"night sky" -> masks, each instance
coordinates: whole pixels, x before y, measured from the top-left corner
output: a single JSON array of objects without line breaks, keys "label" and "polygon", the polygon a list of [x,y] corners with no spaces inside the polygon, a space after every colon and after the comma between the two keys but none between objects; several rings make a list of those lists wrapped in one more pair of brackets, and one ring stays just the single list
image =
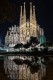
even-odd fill
[{"label": "night sky", "polygon": [[[29,18],[29,14],[28,16],[29,12],[29,2],[32,1],[36,8],[36,14],[37,22],[44,30],[47,41],[49,41],[53,42],[53,0],[25,0],[25,1],[27,5],[26,4],[27,9],[26,7],[27,11],[27,18]],[[20,12],[20,7],[18,6],[23,5],[24,0],[0,0],[0,40],[3,44],[4,42],[4,40],[6,33],[8,29],[8,27],[10,27],[15,24],[18,25],[19,25],[19,18],[20,14],[19,16]]]}]

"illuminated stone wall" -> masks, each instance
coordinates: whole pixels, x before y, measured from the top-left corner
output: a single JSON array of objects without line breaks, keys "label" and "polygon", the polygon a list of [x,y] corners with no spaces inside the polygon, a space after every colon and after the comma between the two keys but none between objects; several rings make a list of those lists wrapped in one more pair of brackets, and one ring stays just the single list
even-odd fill
[{"label": "illuminated stone wall", "polygon": [[[46,75],[46,66],[41,63],[41,57],[39,57],[39,65],[40,65],[40,68],[37,71],[35,71],[36,67],[33,69],[33,68],[31,68],[32,67],[24,63],[23,64],[19,64],[14,62],[13,60],[15,59],[19,59],[20,60],[22,59],[22,60],[28,60],[31,61],[32,60],[32,58],[35,58],[33,56],[6,56],[4,57],[4,69],[5,69],[5,74],[7,74],[8,77],[10,77],[10,79],[13,79],[14,80],[14,79],[21,80],[22,78],[23,80],[42,80],[43,77]],[[30,70],[32,69],[33,71]],[[36,62],[36,61],[35,62]],[[34,62],[33,62],[34,63]],[[36,64],[36,63],[35,64]]]},{"label": "illuminated stone wall", "polygon": [[[30,2],[30,19],[28,19],[26,18],[26,7],[25,7],[25,2],[24,2],[24,9],[23,6],[21,6],[21,10],[20,10],[20,24],[19,24],[19,27],[15,25],[14,25],[14,27],[12,26],[12,28],[9,28],[9,30],[8,30],[5,38],[5,45],[7,45],[11,47],[15,46],[17,43],[22,43],[23,44],[27,43],[28,40],[30,39],[31,35],[32,37],[35,37],[40,40],[39,41],[41,43],[42,40],[42,37],[40,37],[41,35],[44,36],[44,31],[43,28],[40,28],[40,26],[37,24],[37,21],[36,21],[36,15],[35,15],[35,6],[34,5],[32,5],[32,3]],[[23,9],[23,10],[22,9]],[[40,37],[40,38],[39,37]],[[41,39],[40,39],[41,38]],[[41,40],[41,41],[40,41]]]}]

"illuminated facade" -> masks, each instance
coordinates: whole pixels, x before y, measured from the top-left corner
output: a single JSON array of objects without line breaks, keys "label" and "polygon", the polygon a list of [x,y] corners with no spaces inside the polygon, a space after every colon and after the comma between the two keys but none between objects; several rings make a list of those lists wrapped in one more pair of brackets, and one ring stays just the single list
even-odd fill
[{"label": "illuminated facade", "polygon": [[36,38],[41,40],[39,40],[41,43],[42,39],[40,39],[40,35],[44,36],[44,32],[42,28],[39,28],[41,27],[37,24],[35,12],[35,5],[34,7],[30,1],[30,17],[28,20],[26,17],[26,9],[25,5],[26,7],[25,3],[24,1],[24,10],[22,6],[20,6],[21,10],[20,8],[20,24],[18,28],[15,24],[14,28],[12,25],[12,28],[9,28],[9,32],[8,30],[5,38],[5,45],[7,45],[11,47],[15,46],[17,43],[23,43],[23,44],[27,43],[27,42],[30,38],[31,36],[36,37],[38,37]]},{"label": "illuminated facade", "polygon": [[[20,13],[20,23],[19,27],[15,25],[10,28],[9,29],[7,32],[5,39],[5,45],[8,45],[9,47],[13,47],[18,43],[24,43],[22,44],[28,43],[26,42],[30,39],[31,35],[32,37],[36,37],[39,41],[41,44],[42,40],[43,36],[42,38],[40,37],[45,35],[44,34],[44,32],[42,28],[39,28],[41,27],[37,24],[35,12],[35,6],[32,6],[32,4],[30,1],[30,17],[28,20],[26,17],[26,12],[25,1],[24,4],[24,10],[22,6],[19,8],[21,8]],[[30,59],[29,60],[30,62],[33,57],[31,56],[5,56],[4,60],[4,64],[5,74],[9,75],[7,76],[11,78],[9,79],[16,80],[42,80],[42,79],[46,74],[46,70],[45,65],[42,64],[41,59],[40,57],[38,63],[40,64],[40,68],[36,73],[35,71],[33,75],[30,70],[30,65],[29,67],[25,64],[23,62],[22,66],[21,64],[19,65],[17,64],[12,60],[17,59],[28,60],[29,57]]]},{"label": "illuminated facade", "polygon": [[35,10],[35,6],[33,6],[33,13],[32,10],[32,3],[30,1],[30,19],[28,19],[26,18],[26,14],[25,1],[24,4],[24,9],[22,14],[22,6],[21,6],[20,19],[20,41],[21,43],[25,43],[30,37],[30,36],[37,37],[37,28],[36,21]]},{"label": "illuminated facade", "polygon": [[[7,74],[8,77],[9,77],[11,80],[42,80],[43,77],[45,77],[46,74],[46,66],[44,64],[42,64],[42,62],[41,62],[41,58],[39,57],[39,60],[38,63],[39,63],[40,67],[36,72],[35,69],[37,69],[36,67],[35,68],[32,67],[32,68],[31,67],[29,64],[28,65],[24,63],[23,64],[19,64],[19,61],[17,65],[15,62],[13,61],[14,59],[19,59],[23,61],[23,60],[28,60],[28,61],[31,61],[32,60],[32,58],[35,58],[32,56],[29,57],[29,56],[6,56],[4,57],[4,69],[5,69],[5,74]],[[35,64],[34,64],[34,62],[31,63],[33,67],[33,63],[34,65],[37,63],[35,62]],[[33,73],[34,70],[35,72]],[[31,69],[33,69],[31,70]]]},{"label": "illuminated facade", "polygon": [[13,28],[13,25],[12,28],[9,28],[9,32],[8,30],[5,38],[5,44],[9,46],[9,47],[13,47],[14,46],[18,43],[19,43],[19,27],[15,27],[17,26],[15,24]]}]

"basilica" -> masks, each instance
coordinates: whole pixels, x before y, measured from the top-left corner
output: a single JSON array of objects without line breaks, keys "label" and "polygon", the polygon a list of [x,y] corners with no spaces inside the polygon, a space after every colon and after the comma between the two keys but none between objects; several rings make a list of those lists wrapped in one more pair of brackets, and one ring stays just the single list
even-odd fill
[{"label": "basilica", "polygon": [[[43,76],[44,78],[46,74],[46,67],[43,63],[42,65],[42,59],[43,61],[45,60],[40,57],[36,58],[38,59],[37,61],[35,56],[31,56],[31,53],[30,56],[25,56],[25,53],[24,55],[20,54],[22,55],[19,55],[15,56],[17,55],[13,56],[5,56],[4,59],[4,64],[5,74],[7,74],[7,75],[10,79],[11,80],[42,80]],[[41,28],[38,24],[36,20],[35,7],[32,3],[31,1],[30,4],[30,14],[29,19],[27,19],[26,14],[26,5],[24,1],[24,6],[20,6],[21,10],[20,8],[20,19],[19,26],[15,25],[11,27],[9,27],[9,31],[8,29],[6,36],[5,37],[5,45],[10,46],[8,47],[13,47],[17,44],[21,44],[19,43],[26,44],[30,39],[30,37],[34,37],[38,39],[36,40],[40,41],[38,42],[42,44],[43,43],[46,41],[44,34],[44,32],[43,28]],[[16,61],[13,60],[17,60],[17,64]],[[36,72],[33,72],[34,71]]]},{"label": "basilica", "polygon": [[[27,19],[27,17],[26,17],[26,5],[24,1],[24,6],[20,6],[20,22],[19,22],[19,26],[16,25],[14,25],[15,26],[9,27],[9,30],[7,32],[6,36],[5,36],[5,45],[9,46],[9,47],[12,47],[15,46],[16,44],[21,43],[23,44],[27,43],[27,42],[30,38],[32,36],[32,37],[36,37],[39,40],[40,43],[42,42],[42,43],[46,40],[43,40],[46,39],[44,37],[42,38],[42,36],[44,36],[44,31],[43,28],[41,28],[37,23],[37,21],[36,21],[35,6],[32,4],[32,2],[30,2],[30,14],[29,15],[30,15],[29,19]],[[41,35],[41,38],[40,38]],[[44,39],[43,39],[44,38]]]}]

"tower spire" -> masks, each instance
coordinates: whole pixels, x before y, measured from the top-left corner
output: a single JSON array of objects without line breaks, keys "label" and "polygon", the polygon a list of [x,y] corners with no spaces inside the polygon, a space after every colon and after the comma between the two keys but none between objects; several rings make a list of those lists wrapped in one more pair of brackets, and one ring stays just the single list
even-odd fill
[{"label": "tower spire", "polygon": [[35,18],[35,6],[33,6],[33,15]]},{"label": "tower spire", "polygon": [[35,10],[35,6],[33,6],[33,19],[35,26],[36,24],[36,19]]},{"label": "tower spire", "polygon": [[30,2],[30,24],[32,21],[32,2]]},{"label": "tower spire", "polygon": [[24,1],[24,6],[23,17],[23,23],[26,23],[26,9],[25,5],[26,3]]},{"label": "tower spire", "polygon": [[34,29],[34,33],[33,31],[34,36],[38,37],[37,36],[37,26],[36,19],[35,10],[35,6],[33,6],[33,14],[32,19],[33,17],[32,22],[34,25],[35,25],[33,29]]},{"label": "tower spire", "polygon": [[22,6],[20,6],[21,10],[20,11],[20,26],[21,26],[23,22],[22,19],[23,18],[22,13]]},{"label": "tower spire", "polygon": [[42,27],[42,35],[44,35],[44,31]]}]

